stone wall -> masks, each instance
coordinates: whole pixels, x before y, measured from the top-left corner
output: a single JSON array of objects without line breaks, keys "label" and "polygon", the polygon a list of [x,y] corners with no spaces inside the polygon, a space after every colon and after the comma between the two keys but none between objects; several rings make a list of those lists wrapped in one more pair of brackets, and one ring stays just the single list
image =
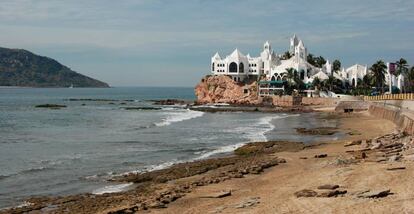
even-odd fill
[{"label": "stone wall", "polygon": [[345,112],[345,110],[358,111],[364,111],[368,110],[370,105],[368,102],[362,101],[340,101],[336,107],[335,106],[335,111],[341,112]]},{"label": "stone wall", "polygon": [[276,96],[271,96],[264,99],[268,100],[271,99],[271,104],[275,106],[284,107],[289,107],[301,105],[302,97],[290,96],[278,96],[274,95]]},{"label": "stone wall", "polygon": [[315,97],[303,97],[302,100],[302,105],[314,105],[329,106],[333,106],[338,104],[339,100],[338,98],[333,98]]},{"label": "stone wall", "polygon": [[382,118],[387,119],[395,123],[400,129],[409,134],[412,135],[414,134],[414,113],[407,110],[402,110],[397,107],[388,106],[380,105],[373,103],[369,106],[369,113],[374,116]]}]

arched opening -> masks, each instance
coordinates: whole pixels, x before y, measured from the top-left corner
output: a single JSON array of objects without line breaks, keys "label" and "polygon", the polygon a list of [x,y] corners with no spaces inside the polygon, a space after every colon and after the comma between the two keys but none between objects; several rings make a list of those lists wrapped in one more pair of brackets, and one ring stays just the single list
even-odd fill
[{"label": "arched opening", "polygon": [[281,77],[279,76],[277,76],[276,80],[279,81],[281,81]]},{"label": "arched opening", "polygon": [[215,63],[213,61],[212,66],[212,71],[216,70],[215,69]]},{"label": "arched opening", "polygon": [[237,64],[235,62],[231,62],[233,63],[230,63],[229,68],[229,72],[232,73],[237,73]]},{"label": "arched opening", "polygon": [[303,80],[304,80],[305,75],[305,71],[303,70],[301,70],[300,73],[300,79]]},{"label": "arched opening", "polygon": [[271,79],[271,81],[276,81],[276,79],[274,75],[273,75]]},{"label": "arched opening", "polygon": [[239,73],[244,73],[244,65],[245,64],[241,63],[239,65]]},{"label": "arched opening", "polygon": [[283,82],[284,81],[287,81],[287,76],[284,74],[282,77]]},{"label": "arched opening", "polygon": [[356,83],[354,77],[352,80],[352,84],[351,84],[354,88],[356,85]]}]

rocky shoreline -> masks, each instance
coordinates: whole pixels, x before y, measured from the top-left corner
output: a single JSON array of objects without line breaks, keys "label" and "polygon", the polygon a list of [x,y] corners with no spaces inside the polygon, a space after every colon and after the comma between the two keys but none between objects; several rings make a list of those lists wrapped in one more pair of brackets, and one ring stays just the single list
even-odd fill
[{"label": "rocky shoreline", "polygon": [[278,141],[272,141],[270,142],[260,142],[250,143],[237,149],[234,154],[225,157],[208,159],[176,164],[168,168],[164,169],[137,174],[133,173],[120,176],[111,179],[111,182],[131,182],[137,185],[136,187],[125,192],[113,193],[108,193],[100,195],[86,194],[81,194],[68,196],[50,197],[35,197],[27,199],[24,206],[14,208],[0,211],[0,213],[16,213],[37,212],[66,213],[67,209],[72,213],[95,213],[99,212],[108,213],[127,213],[157,208],[162,208],[198,187],[221,182],[232,179],[238,179],[250,174],[260,174],[268,168],[276,166],[280,164],[286,163],[286,160],[274,156],[273,153],[284,151],[298,151],[309,147],[300,142]]},{"label": "rocky shoreline", "polygon": [[[285,168],[298,160],[292,161],[290,154],[287,160],[285,153],[297,154],[299,160],[309,162],[330,160],[333,154],[329,149],[325,149],[326,145],[316,144],[306,145],[300,142],[277,141],[249,143],[235,150],[233,154],[223,157],[176,164],[168,168],[144,173],[123,175],[113,178],[110,182],[135,183],[134,188],[124,192],[96,195],[87,193],[69,196],[49,197],[34,197],[26,200],[25,205],[7,210],[1,210],[0,213],[88,213],[129,213],[155,211],[174,205],[171,209],[174,214],[175,201],[179,199],[180,203],[187,203],[187,199],[180,199],[189,195],[198,194],[200,188],[225,183],[236,183],[252,176],[258,175],[278,167]],[[336,161],[328,164],[337,167],[357,166],[362,163],[399,163],[403,160],[408,161],[413,160],[414,146],[412,137],[400,132],[396,132],[372,138],[367,138],[363,130],[359,135],[348,135],[353,140],[342,143],[342,147],[347,149]],[[320,183],[317,187],[310,186],[290,192],[291,196],[300,198],[325,197],[348,197],[348,195],[357,195],[362,198],[370,198],[385,197],[396,191],[387,187],[380,190],[375,189],[356,191],[351,191],[345,186],[338,183]],[[226,198],[234,194],[230,187],[198,196],[202,198]],[[299,130],[305,134],[319,134],[323,132],[356,130],[361,128],[356,127],[344,129],[326,130],[322,127],[308,130]],[[237,209],[256,206],[262,199],[255,197],[237,205]],[[346,119],[350,121],[357,120],[361,115],[338,115],[336,113],[329,116]],[[399,165],[395,167],[387,167],[388,171],[404,170],[405,166]],[[358,124],[365,128],[366,124]]]}]

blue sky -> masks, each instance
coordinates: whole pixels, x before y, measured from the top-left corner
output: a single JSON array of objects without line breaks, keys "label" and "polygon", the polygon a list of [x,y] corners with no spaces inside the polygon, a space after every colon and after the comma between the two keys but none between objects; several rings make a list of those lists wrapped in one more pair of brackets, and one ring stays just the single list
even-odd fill
[{"label": "blue sky", "polygon": [[202,76],[209,73],[210,57],[217,51],[223,56],[228,55],[236,47],[246,54],[258,55],[264,41],[269,40],[277,53],[282,53],[287,50],[290,36],[295,33],[302,39],[310,52],[316,55],[321,55],[331,60],[340,59],[343,65],[348,66],[357,63],[370,65],[377,60],[394,61],[402,57],[406,58],[411,66],[414,62],[414,0],[282,0],[257,0],[251,1],[233,0],[63,0],[0,0],[0,47],[21,48],[56,59],[74,70],[107,82],[113,86],[194,86]]}]

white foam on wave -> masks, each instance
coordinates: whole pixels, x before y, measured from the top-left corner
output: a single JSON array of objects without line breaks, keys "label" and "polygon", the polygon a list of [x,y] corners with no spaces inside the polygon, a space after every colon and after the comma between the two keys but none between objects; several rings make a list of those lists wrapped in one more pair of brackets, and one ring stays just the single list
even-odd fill
[{"label": "white foam on wave", "polygon": [[270,116],[266,116],[259,119],[255,124],[248,126],[242,126],[230,131],[232,132],[236,131],[236,133],[239,133],[249,140],[247,142],[243,142],[231,145],[221,146],[216,149],[202,154],[198,157],[193,160],[205,159],[211,156],[224,153],[228,153],[233,151],[242,146],[250,142],[260,142],[268,140],[265,134],[270,131],[276,127],[271,123],[275,119],[279,119],[296,116],[299,116],[299,114],[284,114],[282,115]]},{"label": "white foam on wave", "polygon": [[157,126],[167,126],[173,123],[179,122],[192,119],[195,118],[200,117],[204,115],[204,112],[190,110],[188,109],[183,110],[181,109],[179,110],[166,112],[166,117],[160,122],[154,124]]},{"label": "white foam on wave", "polygon": [[[208,152],[202,153],[201,151],[196,153],[201,155],[188,161],[191,161],[205,159],[214,155],[232,152],[238,148],[250,142],[256,142],[267,141],[265,134],[270,131],[276,127],[271,123],[275,119],[281,119],[283,118],[299,116],[301,114],[281,114],[283,115],[270,116],[266,116],[261,118],[254,124],[250,126],[246,126],[237,128],[236,131],[241,134],[244,134],[248,141],[235,144],[218,147],[218,148]],[[161,164],[155,165],[151,165],[143,169],[134,171],[130,171],[123,174],[138,173],[159,170],[167,168],[175,164],[186,162],[185,160],[180,161],[176,160],[172,160]],[[234,132],[234,130],[231,131]]]},{"label": "white foam on wave", "polygon": [[91,193],[97,195],[101,195],[107,193],[112,193],[121,192],[126,190],[134,183],[127,183],[125,184],[109,185],[95,190]]},{"label": "white foam on wave", "polygon": [[[160,170],[167,168],[175,164],[185,162],[183,161],[174,160],[166,162],[160,164],[156,164],[147,166],[142,169],[130,171],[120,174],[121,175],[136,174],[153,171]],[[114,176],[118,176],[120,175],[116,175]]]},{"label": "white foam on wave", "polygon": [[164,169],[169,167],[177,163],[180,163],[180,161],[174,160],[173,161],[169,161],[161,164],[156,165],[152,165],[146,168],[147,171],[152,171]]},{"label": "white foam on wave", "polygon": [[199,157],[193,159],[196,160],[205,159],[211,156],[218,154],[226,153],[231,152],[244,145],[246,143],[240,143],[236,144],[230,145],[220,147],[216,149],[209,152],[204,153],[199,156]]}]

